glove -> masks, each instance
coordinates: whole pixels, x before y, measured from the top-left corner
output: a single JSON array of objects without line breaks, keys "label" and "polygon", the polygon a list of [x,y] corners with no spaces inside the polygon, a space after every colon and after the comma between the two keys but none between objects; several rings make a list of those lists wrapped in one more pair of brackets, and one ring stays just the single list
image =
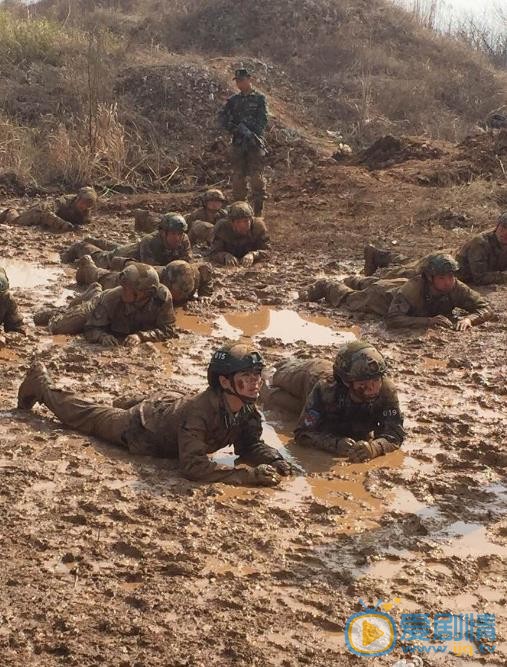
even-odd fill
[{"label": "glove", "polygon": [[304,474],[304,470],[299,466],[290,462],[285,459],[278,459],[271,462],[270,466],[274,467],[277,473],[282,476],[296,475],[300,475]]},{"label": "glove", "polygon": [[358,441],[350,453],[348,461],[356,463],[367,461],[382,455],[385,453],[383,445],[383,442],[388,442],[381,438],[380,438],[372,441]]},{"label": "glove", "polygon": [[436,316],[428,318],[428,326],[431,328],[445,328],[452,329],[453,325],[451,321],[446,317],[442,315],[436,315]]},{"label": "glove", "polygon": [[248,252],[240,261],[241,266],[245,268],[250,268],[254,263],[254,255],[252,252]]},{"label": "glove", "polygon": [[135,334],[131,334],[126,337],[123,344],[127,347],[134,347],[140,344],[141,343],[141,339],[139,335]]},{"label": "glove", "polygon": [[108,334],[103,334],[100,338],[98,342],[100,344],[105,347],[115,347],[119,346],[119,342],[117,338],[115,336]]},{"label": "glove", "polygon": [[253,476],[253,480],[256,485],[261,486],[277,486],[280,482],[280,477],[275,468],[270,465],[262,464],[257,466],[251,471]]},{"label": "glove", "polygon": [[236,257],[230,253],[225,253],[224,258],[224,265],[228,267],[238,266],[238,261]]},{"label": "glove", "polygon": [[315,444],[318,448],[329,452],[338,456],[348,456],[352,447],[354,447],[356,443],[352,438],[338,438],[332,435],[319,435],[318,438],[315,442]]}]

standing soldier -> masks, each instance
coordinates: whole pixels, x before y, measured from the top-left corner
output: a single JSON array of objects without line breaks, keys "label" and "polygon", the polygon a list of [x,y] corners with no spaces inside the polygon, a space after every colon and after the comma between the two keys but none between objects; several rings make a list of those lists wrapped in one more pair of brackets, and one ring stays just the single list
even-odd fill
[{"label": "standing soldier", "polygon": [[251,75],[246,69],[237,69],[235,73],[236,84],[240,92],[230,97],[220,114],[220,125],[232,135],[231,157],[233,174],[232,179],[233,201],[243,201],[247,199],[247,178],[251,179],[250,184],[253,207],[255,216],[261,216],[266,195],[266,182],[263,174],[266,149],[263,136],[267,123],[268,114],[265,96],[254,90],[252,86]]}]

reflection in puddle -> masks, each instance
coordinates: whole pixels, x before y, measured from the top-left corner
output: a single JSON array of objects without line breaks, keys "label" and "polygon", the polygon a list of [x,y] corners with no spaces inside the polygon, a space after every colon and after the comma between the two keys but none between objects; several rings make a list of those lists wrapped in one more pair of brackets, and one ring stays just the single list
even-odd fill
[{"label": "reflection in puddle", "polygon": [[32,262],[22,260],[5,258],[7,259],[2,259],[2,265],[6,272],[9,279],[10,286],[13,288],[20,288],[24,289],[45,286],[64,275],[63,269],[59,268],[50,268],[37,266]]},{"label": "reflection in puddle", "polygon": [[436,539],[449,536],[457,538],[446,544],[440,545],[439,549],[443,552],[445,556],[456,556],[461,558],[470,557],[475,557],[491,555],[497,555],[505,557],[507,554],[507,548],[491,541],[488,536],[486,527],[477,523],[467,523],[462,521],[458,521],[448,526],[444,532],[433,537]]}]

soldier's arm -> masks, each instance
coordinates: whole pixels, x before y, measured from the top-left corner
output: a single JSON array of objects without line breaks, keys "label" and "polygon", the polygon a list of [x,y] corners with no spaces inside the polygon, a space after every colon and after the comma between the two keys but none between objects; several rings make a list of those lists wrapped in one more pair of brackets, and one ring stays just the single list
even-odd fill
[{"label": "soldier's arm", "polygon": [[84,326],[84,336],[87,341],[91,343],[101,343],[109,337],[111,336],[110,331],[111,318],[107,307],[104,303],[102,295],[98,302],[90,314],[89,314]]},{"label": "soldier's arm", "polygon": [[4,296],[6,303],[6,311],[3,324],[4,326],[5,332],[14,332],[25,333],[23,326],[24,322],[17,305],[9,291]]},{"label": "soldier's arm", "polygon": [[299,445],[321,449],[325,451],[337,452],[337,438],[332,434],[323,431],[322,426],[324,410],[320,383],[317,383],[309,394],[294,431],[295,441]]},{"label": "soldier's arm", "polygon": [[233,132],[237,127],[233,121],[232,98],[229,98],[219,114],[218,119],[219,126],[229,132]]},{"label": "soldier's arm", "polygon": [[479,242],[473,242],[471,246],[468,250],[467,257],[469,269],[471,276],[471,283],[478,285],[485,285],[501,283],[507,281],[507,277],[505,273],[500,271],[489,271],[489,253],[487,243],[482,240]]},{"label": "soldier's arm", "polygon": [[394,294],[394,296],[386,316],[386,326],[391,329],[397,328],[410,327],[414,328],[421,327],[425,327],[429,326],[431,318],[422,316],[414,316],[410,315],[412,308],[411,304],[402,293],[399,291]]},{"label": "soldier's arm", "polygon": [[250,128],[252,131],[258,135],[262,135],[266,128],[268,120],[268,114],[267,103],[266,99],[264,95],[259,95],[259,100],[257,112],[255,120],[254,126]]},{"label": "soldier's arm", "polygon": [[278,450],[266,444],[262,439],[262,423],[260,414],[255,411],[246,425],[242,426],[240,435],[234,446],[235,453],[245,462],[255,466],[266,463],[269,464],[279,460],[283,460],[283,457]]},{"label": "soldier's arm", "polygon": [[182,254],[181,259],[190,263],[193,259],[192,247],[189,238],[185,233],[182,243]]},{"label": "soldier's arm", "polygon": [[250,252],[253,256],[254,262],[261,261],[268,259],[270,255],[271,251],[271,244],[268,232],[263,222],[254,241],[254,249]]},{"label": "soldier's arm", "polygon": [[157,318],[156,327],[152,330],[136,332],[142,342],[146,342],[163,341],[175,337],[175,323],[176,321],[172,298],[168,293],[166,301],[162,303]]},{"label": "soldier's arm", "polygon": [[213,233],[213,237],[210,250],[209,257],[214,261],[219,264],[225,264],[225,257],[229,254],[226,248],[225,242],[220,233],[220,228],[219,223],[215,228]]},{"label": "soldier's arm", "polygon": [[486,299],[480,294],[459,281],[456,290],[455,306],[468,312],[470,315],[469,319],[473,325],[477,325],[492,319],[494,315],[492,308]]},{"label": "soldier's arm", "polygon": [[[406,434],[403,425],[403,416],[400,409],[397,393],[394,387],[388,385],[383,398],[378,421],[380,425],[374,430],[375,441],[381,441],[378,442],[380,454],[384,454],[398,449],[403,442]],[[389,380],[384,380],[385,383],[389,383]]]},{"label": "soldier's arm", "polygon": [[182,474],[187,478],[194,481],[209,482],[220,482],[237,485],[248,485],[252,483],[252,473],[246,469],[238,469],[215,462],[208,457],[208,451],[205,440],[209,428],[204,413],[195,411],[190,413],[183,421],[178,430],[178,440],[179,462]]}]

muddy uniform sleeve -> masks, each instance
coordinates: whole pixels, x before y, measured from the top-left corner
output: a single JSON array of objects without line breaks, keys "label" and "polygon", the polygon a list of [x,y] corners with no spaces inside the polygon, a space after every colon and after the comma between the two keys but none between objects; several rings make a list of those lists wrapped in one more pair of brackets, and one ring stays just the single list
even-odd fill
[{"label": "muddy uniform sleeve", "polygon": [[486,285],[498,283],[507,282],[507,275],[501,271],[490,271],[490,253],[489,244],[483,239],[473,240],[468,250],[467,255],[468,270],[470,274],[471,282],[476,285]]},{"label": "muddy uniform sleeve", "polygon": [[406,434],[403,425],[403,417],[400,408],[397,392],[394,386],[389,379],[384,379],[384,384],[380,409],[380,413],[378,417],[379,425],[374,431],[375,439],[381,439],[380,445],[383,454],[397,450],[403,442]]},{"label": "muddy uniform sleeve", "polygon": [[156,327],[152,330],[136,332],[142,342],[147,342],[162,341],[175,337],[175,331],[174,329],[176,321],[172,298],[169,292],[165,296],[167,297],[161,304],[157,317]]},{"label": "muddy uniform sleeve", "polygon": [[466,311],[470,314],[470,318],[473,325],[477,325],[483,322],[490,320],[493,316],[493,312],[488,302],[483,296],[466,285],[458,281],[455,290],[454,302],[456,307],[460,308]]},{"label": "muddy uniform sleeve", "polygon": [[225,240],[223,236],[222,224],[218,222],[214,229],[212,242],[210,250],[210,258],[216,262],[222,264],[225,262],[225,257],[229,254],[226,248],[226,244]]},{"label": "muddy uniform sleeve", "polygon": [[302,412],[297,423],[294,434],[296,443],[300,445],[322,449],[328,451],[335,451],[337,438],[333,435],[323,431],[322,426],[325,413],[325,408],[322,393],[322,383],[318,382],[309,394]]},{"label": "muddy uniform sleeve", "polygon": [[206,441],[206,436],[210,429],[209,418],[202,410],[192,410],[183,420],[178,430],[178,447],[180,467],[183,475],[190,480],[208,482],[220,482],[232,484],[250,484],[252,479],[250,471],[245,469],[235,469],[229,466],[223,465],[209,459]]},{"label": "muddy uniform sleeve", "polygon": [[185,234],[182,242],[182,246],[181,255],[180,259],[188,262],[192,262],[193,256],[191,244],[189,239],[187,235]]},{"label": "muddy uniform sleeve", "polygon": [[386,316],[386,324],[388,328],[417,327],[421,327],[428,326],[430,319],[429,317],[410,315],[413,309],[411,304],[406,297],[401,289],[394,293],[393,298]]},{"label": "muddy uniform sleeve", "polygon": [[87,341],[93,343],[100,343],[104,335],[110,335],[111,315],[104,299],[104,295],[102,295],[97,303],[95,307],[89,315],[84,326],[84,336]]},{"label": "muddy uniform sleeve", "polygon": [[258,93],[258,101],[257,112],[254,120],[250,129],[255,133],[260,136],[263,134],[266,128],[268,120],[268,112],[266,99],[264,95]]},{"label": "muddy uniform sleeve", "polygon": [[9,291],[4,296],[5,317],[3,321],[5,332],[23,332],[23,319],[19,311],[16,303]]},{"label": "muddy uniform sleeve", "polygon": [[260,261],[268,259],[270,254],[271,248],[270,240],[266,226],[262,221],[257,221],[254,239],[254,245],[252,251],[254,257],[254,261]]},{"label": "muddy uniform sleeve", "polygon": [[231,96],[227,101],[223,108],[219,113],[218,120],[219,126],[229,132],[233,132],[237,126],[234,120],[234,103],[233,101],[235,96]]},{"label": "muddy uniform sleeve", "polygon": [[240,432],[234,445],[235,453],[245,462],[254,466],[266,463],[268,464],[283,458],[279,451],[272,447],[267,445],[262,439],[262,422],[260,414],[255,410],[249,418],[247,422],[241,425]]}]

